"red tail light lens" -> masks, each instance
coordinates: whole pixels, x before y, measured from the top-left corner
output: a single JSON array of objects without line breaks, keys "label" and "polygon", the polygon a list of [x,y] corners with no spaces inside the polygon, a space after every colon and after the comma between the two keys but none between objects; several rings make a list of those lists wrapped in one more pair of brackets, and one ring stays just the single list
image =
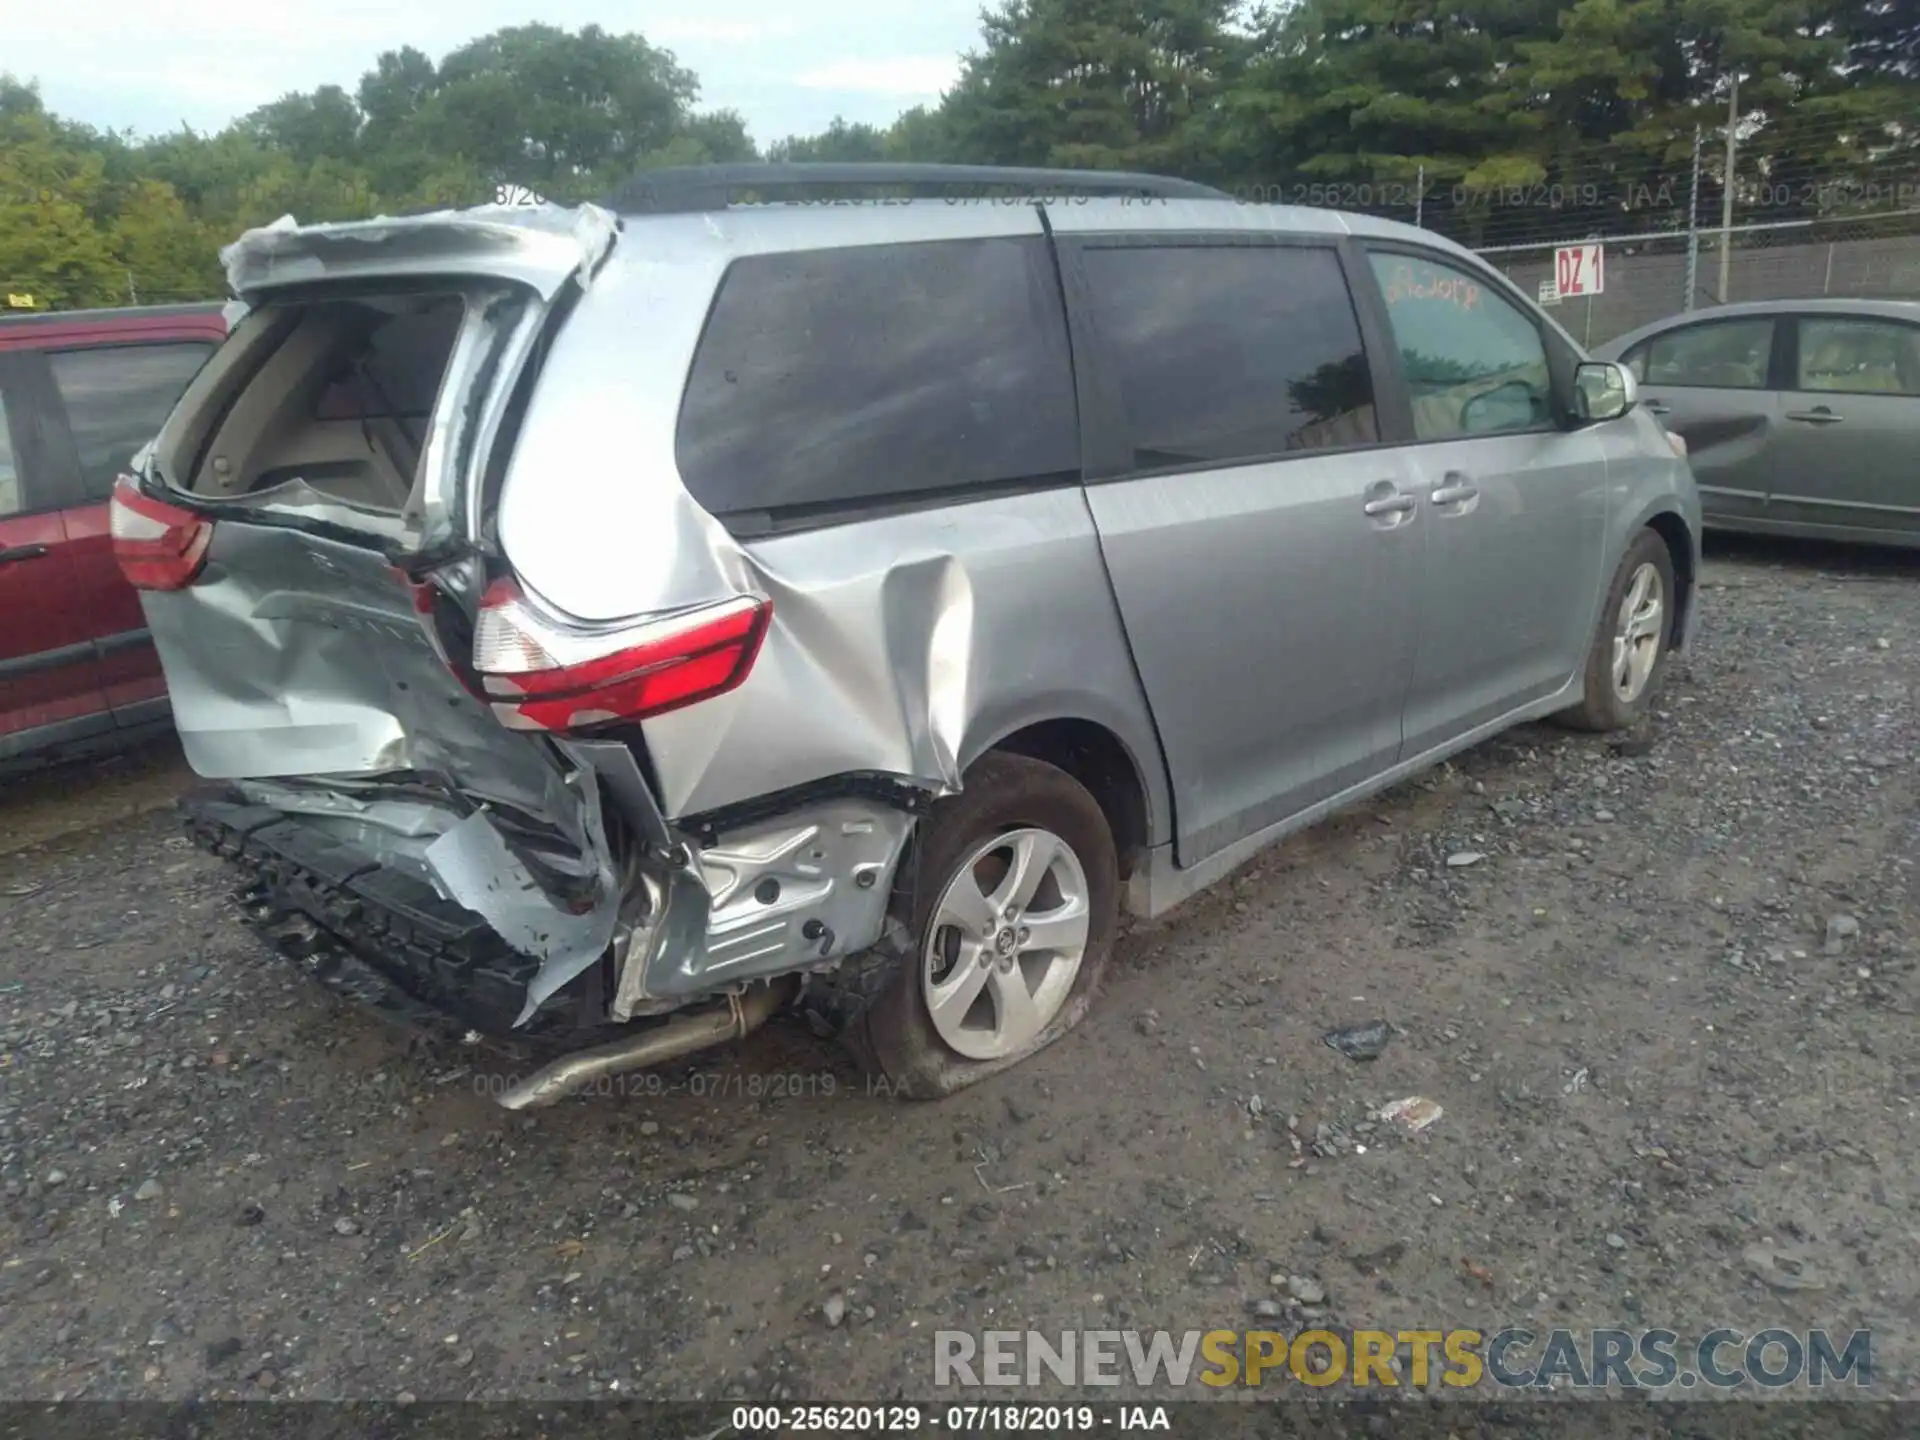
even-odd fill
[{"label": "red tail light lens", "polygon": [[740,685],[751,671],[771,619],[771,601],[748,595],[672,616],[613,627],[582,628],[559,622],[534,607],[513,581],[497,581],[487,590],[475,627],[474,662],[496,716],[510,729],[569,731],[611,722],[640,720],[717,696]]},{"label": "red tail light lens", "polygon": [[117,479],[109,509],[110,533],[117,562],[128,581],[136,588],[161,591],[182,589],[191,584],[203,567],[214,524],[187,510],[142,494],[129,475]]}]

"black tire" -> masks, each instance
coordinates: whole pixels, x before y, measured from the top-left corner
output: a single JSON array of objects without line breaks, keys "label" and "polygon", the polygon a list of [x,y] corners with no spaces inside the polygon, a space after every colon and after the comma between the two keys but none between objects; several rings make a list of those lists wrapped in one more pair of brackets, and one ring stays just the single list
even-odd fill
[{"label": "black tire", "polygon": [[[1554,717],[1567,727],[1592,732],[1611,732],[1632,728],[1643,718],[1665,675],[1673,631],[1674,607],[1678,601],[1672,557],[1662,536],[1646,528],[1631,543],[1609,588],[1595,628],[1585,667],[1583,702]],[[1664,617],[1653,667],[1643,688],[1632,702],[1623,700],[1615,690],[1611,675],[1613,647],[1620,611],[1633,578],[1643,565],[1652,565],[1660,578]]]},{"label": "black tire", "polygon": [[[1015,1065],[1060,1038],[1086,1015],[1109,967],[1118,915],[1119,881],[1114,842],[1104,814],[1090,793],[1064,770],[1030,758],[992,752],[974,764],[960,793],[934,804],[904,868],[912,874],[895,889],[894,914],[911,938],[911,948],[892,968],[875,998],[843,1037],[858,1060],[888,1093],[917,1100],[943,1097]],[[1071,847],[1088,881],[1089,931],[1083,958],[1061,1010],[1030,1044],[1014,1053],[989,1060],[962,1056],[940,1036],[927,1009],[921,977],[935,907],[964,858],[992,835],[1029,827],[1048,830]]]}]

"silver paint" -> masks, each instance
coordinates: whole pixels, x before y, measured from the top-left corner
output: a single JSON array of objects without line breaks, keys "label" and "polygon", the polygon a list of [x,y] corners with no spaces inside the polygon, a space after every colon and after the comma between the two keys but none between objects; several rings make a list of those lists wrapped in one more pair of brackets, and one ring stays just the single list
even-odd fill
[{"label": "silver paint", "polygon": [[444,833],[427,849],[425,857],[449,898],[484,919],[510,946],[544,962],[529,986],[525,1007],[516,1023],[524,1023],[542,1002],[605,952],[615,930],[617,895],[600,820],[596,786],[582,786],[581,818],[593,856],[602,861],[601,902],[583,914],[557,908],[505,843],[484,813],[475,812]]},{"label": "silver paint", "polygon": [[[1895,393],[1698,386],[1648,380],[1640,389],[1667,429],[1685,438],[1709,523],[1718,530],[1920,547],[1920,504],[1912,479],[1914,450],[1920,442],[1920,397]],[[1696,325],[1741,320],[1770,320],[1777,326],[1800,320],[1874,320],[1920,330],[1920,302],[1910,300],[1810,298],[1736,303],[1669,317],[1616,338],[1597,349],[1597,355],[1618,360],[1657,336]],[[1818,410],[1833,418],[1809,419]]]},{"label": "silver paint", "polygon": [[[1677,572],[1697,568],[1698,501],[1686,468],[1641,410],[1576,432],[1495,436],[1023,494],[750,540],[737,539],[691,500],[674,469],[674,432],[687,370],[721,274],[741,254],[1041,230],[1032,207],[922,203],[882,209],[773,207],[631,220],[617,247],[601,218],[440,218],[249,235],[230,257],[237,289],[251,297],[297,278],[460,273],[528,283],[545,299],[597,267],[591,290],[552,341],[509,462],[492,533],[523,585],[557,613],[594,624],[648,616],[751,590],[772,597],[773,622],[754,672],[735,692],[643,723],[658,816],[677,822],[853,771],[892,776],[937,795],[957,791],[972,760],[1027,726],[1064,719],[1103,726],[1130,757],[1146,798],[1147,847],[1128,884],[1131,909],[1157,914],[1316,818],[1515,723],[1574,704],[1607,585],[1628,543],[1654,517],[1673,516],[1686,536]],[[755,978],[826,965],[876,942],[911,818],[872,801],[829,797],[617,874],[597,806],[601,777],[617,806],[634,782],[606,749],[507,733],[447,672],[382,560],[351,545],[222,521],[204,580],[190,591],[146,597],[191,760],[204,775],[295,777],[342,792],[389,770],[432,773],[466,798],[513,806],[552,825],[600,887],[590,923],[540,936],[500,835],[481,816],[464,822],[432,870],[522,948],[548,947],[536,991],[543,996],[587,964],[603,925],[619,971],[613,1014],[624,1019]],[[434,424],[439,444],[410,534],[480,535],[477,474],[503,416],[508,381],[532,348],[536,307],[501,307],[462,338],[454,383]],[[1052,207],[1056,230],[1284,230],[1414,239],[1472,267],[1470,254],[1425,233],[1360,216],[1214,202],[1088,203]],[[1435,499],[1465,469],[1478,493],[1443,516]],[[1413,504],[1389,515],[1364,509],[1383,483]],[[404,828],[398,811],[350,821]],[[389,847],[411,855],[424,829]]]},{"label": "silver paint", "polygon": [[231,292],[250,304],[263,292],[290,285],[418,276],[485,275],[529,286],[548,301],[576,274],[588,276],[614,243],[618,219],[596,206],[584,205],[576,208],[487,206],[409,216],[301,226],[290,216],[247,231],[220,252]]},{"label": "silver paint", "polygon": [[869,802],[849,800],[825,804],[727,835],[698,853],[696,862],[711,904],[703,950],[662,956],[647,976],[649,993],[694,994],[743,979],[810,967],[865,949],[878,937],[891,889],[894,868],[913,825],[911,815]]},{"label": "silver paint", "polygon": [[858,207],[776,207],[636,220],[596,278],[592,294],[555,339],[508,469],[497,518],[503,549],[523,583],[559,613],[597,622],[664,612],[751,590],[773,598],[773,625],[752,675],[736,692],[642,725],[665,815],[678,818],[844,771],[879,771],[952,792],[970,762],[1016,729],[1042,721],[1075,717],[1105,726],[1130,754],[1145,789],[1152,840],[1163,838],[1171,821],[1164,766],[1105,573],[1100,541],[1084,494],[1070,488],[740,542],[689,497],[673,464],[675,428],[686,374],[721,273],[739,255],[898,241],[1041,233],[1033,207],[934,203],[888,206],[880,216]]},{"label": "silver paint", "polygon": [[547,899],[519,864],[502,862],[498,836],[470,828],[423,856],[446,893],[491,921],[510,942],[543,961],[528,1008],[577,974],[606,948],[620,895],[600,824],[597,786],[580,784],[555,751],[504,730],[440,660],[399,581],[381,557],[363,548],[282,528],[226,522],[216,525],[204,578],[187,590],[143,595],[188,761],[201,776],[227,779],[322,778],[338,785],[406,772],[475,803],[503,805],[548,823],[566,842],[552,859],[594,879],[598,901],[588,916],[575,916]]}]

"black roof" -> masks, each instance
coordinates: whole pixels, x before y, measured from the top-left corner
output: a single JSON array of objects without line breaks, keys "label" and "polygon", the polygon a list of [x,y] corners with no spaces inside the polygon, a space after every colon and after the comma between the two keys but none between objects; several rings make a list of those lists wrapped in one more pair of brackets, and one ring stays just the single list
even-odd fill
[{"label": "black roof", "polygon": [[622,214],[673,213],[726,208],[734,194],[745,191],[778,199],[813,188],[910,190],[935,195],[958,191],[1011,193],[1039,199],[1064,195],[1095,195],[1144,198],[1229,199],[1225,193],[1194,181],[1134,172],[1020,167],[892,163],[743,163],[662,169],[637,175],[606,200],[609,207]]},{"label": "black roof", "polygon": [[230,302],[218,300],[160,305],[71,310],[16,310],[0,309],[0,325],[63,324],[193,315],[219,312]]}]

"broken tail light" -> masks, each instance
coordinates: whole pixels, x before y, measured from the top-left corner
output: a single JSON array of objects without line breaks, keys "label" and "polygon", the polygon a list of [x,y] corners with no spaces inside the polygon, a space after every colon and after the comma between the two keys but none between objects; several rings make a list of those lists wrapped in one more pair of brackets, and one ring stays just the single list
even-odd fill
[{"label": "broken tail light", "polygon": [[483,598],[474,633],[474,664],[496,717],[510,729],[568,731],[611,722],[639,720],[712,698],[739,686],[751,671],[772,616],[770,600],[745,595],[671,616],[618,625],[585,627],[559,621],[535,607],[513,580],[494,581]]},{"label": "broken tail light", "polygon": [[213,523],[188,510],[141,493],[131,476],[121,475],[116,482],[109,508],[109,527],[115,557],[124,576],[135,588],[158,591],[179,590],[191,584],[204,564],[213,531]]}]

